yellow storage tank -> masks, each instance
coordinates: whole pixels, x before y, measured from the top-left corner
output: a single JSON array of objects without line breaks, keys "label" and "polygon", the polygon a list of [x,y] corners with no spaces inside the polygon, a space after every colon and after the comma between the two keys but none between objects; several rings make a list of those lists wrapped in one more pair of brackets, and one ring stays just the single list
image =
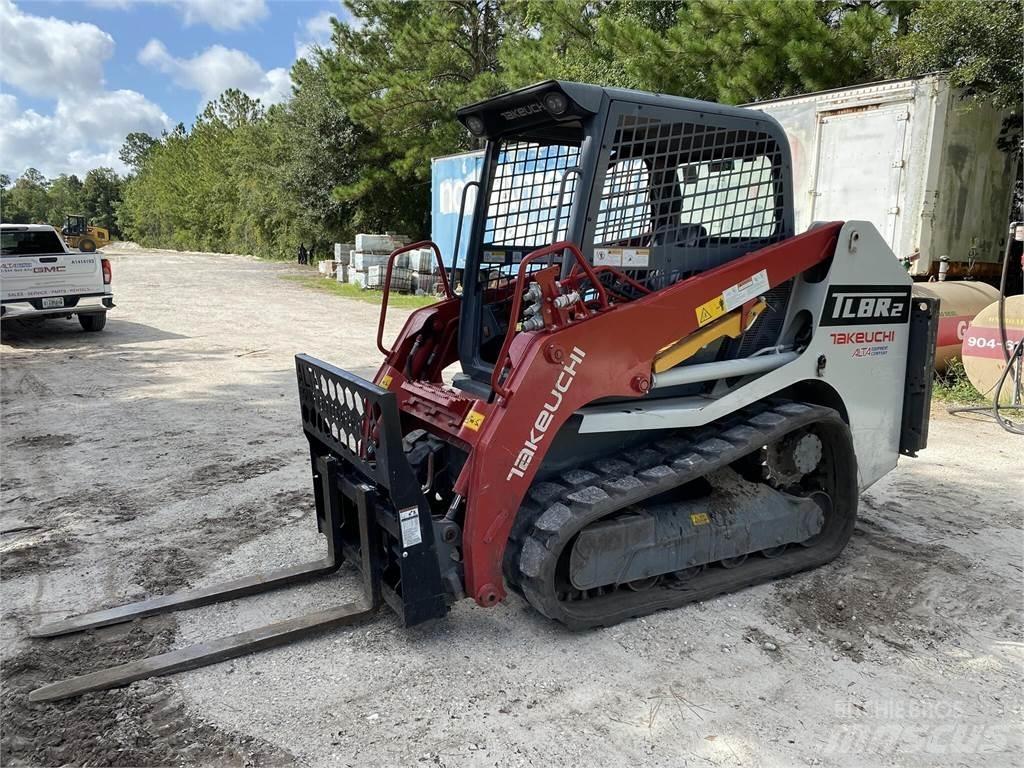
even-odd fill
[{"label": "yellow storage tank", "polygon": [[998,290],[986,283],[970,281],[946,281],[942,282],[916,283],[913,287],[913,295],[928,298],[938,298],[940,302],[940,315],[936,345],[935,366],[938,371],[944,371],[951,360],[959,359],[961,355],[961,347],[965,332],[972,321],[979,312],[998,298]]},{"label": "yellow storage tank", "polygon": [[[1006,365],[998,318],[998,300],[983,309],[971,322],[965,334],[963,344],[963,362],[968,378],[978,391],[992,401],[995,386]],[[1008,352],[1012,352],[1015,346],[1024,336],[1024,296],[1008,296],[1005,305],[1005,320]],[[1003,386],[999,403],[1006,405],[1011,404],[1014,391],[1014,377],[1012,371]]]}]

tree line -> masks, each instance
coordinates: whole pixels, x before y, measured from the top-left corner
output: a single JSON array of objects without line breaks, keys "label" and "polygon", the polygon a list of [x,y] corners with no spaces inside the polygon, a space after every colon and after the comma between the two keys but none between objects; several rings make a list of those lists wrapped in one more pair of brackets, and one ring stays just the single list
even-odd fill
[{"label": "tree line", "polygon": [[35,168],[28,168],[14,183],[6,174],[0,174],[0,213],[4,222],[21,223],[45,223],[60,226],[67,214],[85,214],[92,224],[108,228],[116,236],[120,235],[117,213],[122,200],[123,181],[111,168],[98,168],[88,171],[83,180],[74,174],[62,174],[53,179],[48,179]]},{"label": "tree line", "polygon": [[[415,236],[429,233],[430,157],[476,148],[475,142],[453,118],[457,107],[539,80],[556,78],[668,93],[735,104],[942,70],[968,95],[1010,110],[1019,127],[1022,83],[1022,0],[926,0],[664,0],[410,0],[346,0],[354,22],[335,21],[331,43],[295,63],[292,99],[267,108],[239,91],[227,91],[203,110],[190,129],[181,124],[159,137],[131,133],[120,153],[130,172],[120,183],[115,222],[124,236],[150,246],[245,252],[271,257],[291,256],[299,242],[348,241],[356,231],[399,230]],[[29,199],[41,184],[20,178],[3,200]],[[45,185],[47,200],[71,184],[62,177]]]}]

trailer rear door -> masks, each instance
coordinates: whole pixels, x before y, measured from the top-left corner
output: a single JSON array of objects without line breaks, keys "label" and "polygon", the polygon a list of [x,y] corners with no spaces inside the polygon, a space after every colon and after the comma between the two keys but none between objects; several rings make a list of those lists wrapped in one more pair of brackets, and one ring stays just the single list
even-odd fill
[{"label": "trailer rear door", "polygon": [[819,115],[819,139],[812,221],[849,220],[865,220],[873,223],[890,247],[896,248],[902,220],[900,206],[900,189],[905,161],[906,130],[909,119],[909,104],[905,102],[852,110],[844,113],[824,112]]}]

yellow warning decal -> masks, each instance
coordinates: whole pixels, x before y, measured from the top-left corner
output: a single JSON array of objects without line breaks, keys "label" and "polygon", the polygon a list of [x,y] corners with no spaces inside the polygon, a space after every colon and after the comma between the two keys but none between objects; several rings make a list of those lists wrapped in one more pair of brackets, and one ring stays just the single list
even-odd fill
[{"label": "yellow warning decal", "polygon": [[485,419],[485,414],[472,410],[470,410],[463,423],[463,427],[477,432]]},{"label": "yellow warning decal", "polygon": [[706,525],[710,523],[709,517],[707,513],[695,513],[690,515],[691,523],[696,526],[701,525]]},{"label": "yellow warning decal", "polygon": [[392,380],[392,376],[389,374],[385,374],[380,380],[378,384],[382,389],[388,389]]},{"label": "yellow warning decal", "polygon": [[696,308],[696,315],[699,326],[703,326],[711,322],[726,313],[723,297],[720,295]]}]

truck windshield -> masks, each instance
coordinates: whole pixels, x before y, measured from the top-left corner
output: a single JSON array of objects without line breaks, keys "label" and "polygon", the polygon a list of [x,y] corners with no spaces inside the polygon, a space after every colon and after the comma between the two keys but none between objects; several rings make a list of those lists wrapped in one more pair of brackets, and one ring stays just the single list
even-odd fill
[{"label": "truck windshield", "polygon": [[4,256],[28,256],[52,254],[63,254],[64,250],[57,234],[52,230],[3,230],[0,234],[0,253]]}]

